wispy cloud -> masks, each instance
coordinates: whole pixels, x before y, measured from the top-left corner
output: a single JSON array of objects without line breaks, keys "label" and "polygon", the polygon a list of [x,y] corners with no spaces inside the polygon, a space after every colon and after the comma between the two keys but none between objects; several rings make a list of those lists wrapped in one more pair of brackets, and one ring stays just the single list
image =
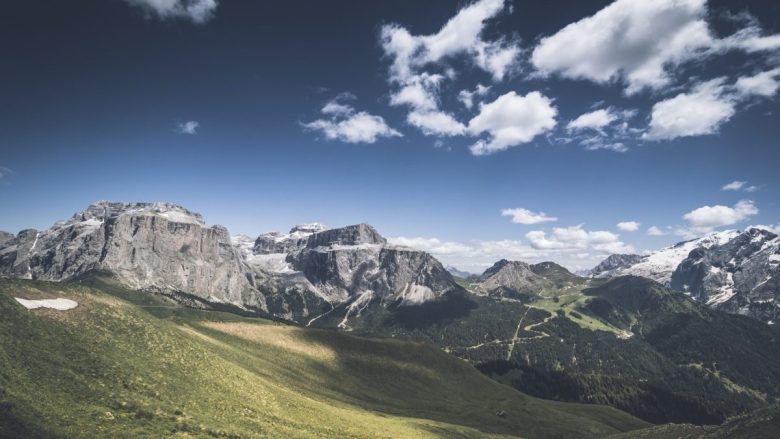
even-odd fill
[{"label": "wispy cloud", "polygon": [[218,0],[123,0],[128,4],[142,8],[148,13],[160,19],[180,18],[189,20],[197,24],[201,24],[206,22],[213,18],[215,10],[218,6]]},{"label": "wispy cloud", "polygon": [[195,135],[200,126],[200,123],[196,121],[189,121],[185,122],[177,123],[176,131],[181,134],[191,135]]},{"label": "wispy cloud", "polygon": [[510,216],[513,223],[528,225],[548,222],[554,222],[558,220],[558,217],[549,216],[542,212],[536,213],[524,208],[510,208],[501,210],[501,216]]}]

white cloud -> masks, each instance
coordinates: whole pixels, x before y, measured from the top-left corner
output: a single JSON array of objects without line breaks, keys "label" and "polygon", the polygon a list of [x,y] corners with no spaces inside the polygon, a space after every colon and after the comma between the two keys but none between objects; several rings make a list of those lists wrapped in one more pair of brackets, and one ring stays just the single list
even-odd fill
[{"label": "white cloud", "polygon": [[723,186],[722,189],[724,191],[738,191],[742,189],[745,185],[748,182],[736,180]]},{"label": "white cloud", "polygon": [[733,225],[749,218],[758,213],[758,209],[752,201],[748,200],[741,200],[732,207],[722,205],[704,206],[687,213],[683,217],[688,223],[691,229],[696,232],[707,232],[719,227]]},{"label": "white cloud", "polygon": [[485,133],[489,135],[489,140],[479,140],[469,148],[474,155],[483,155],[501,151],[513,146],[529,142],[536,136],[553,128],[556,124],[557,109],[552,105],[552,101],[538,91],[531,92],[524,96],[520,96],[512,91],[499,97],[491,103],[480,105],[480,112],[468,123],[468,132],[475,136]]},{"label": "white cloud", "polygon": [[640,223],[635,221],[624,221],[626,222],[621,222],[617,224],[617,228],[623,231],[633,232],[638,230],[640,226]]},{"label": "white cloud", "polygon": [[491,88],[490,86],[485,86],[481,84],[477,84],[476,88],[473,90],[462,90],[459,92],[458,99],[467,109],[471,109],[474,104],[474,97],[483,97],[487,95]]},{"label": "white cloud", "polygon": [[627,152],[628,148],[624,143],[620,142],[604,142],[602,138],[592,138],[592,142],[587,142],[584,149],[593,151],[598,150],[608,150],[616,152]]},{"label": "white cloud", "polygon": [[569,130],[593,129],[597,130],[603,128],[617,120],[617,116],[610,111],[610,109],[601,109],[583,114],[568,123],[566,127]]},{"label": "white cloud", "polygon": [[402,137],[401,133],[388,126],[381,116],[373,115],[364,111],[356,112],[353,106],[339,102],[348,96],[355,97],[343,94],[325,104],[320,112],[330,117],[327,119],[320,119],[301,125],[307,129],[321,132],[328,140],[338,140],[349,143],[375,143],[379,137]]},{"label": "white cloud", "polygon": [[651,1],[617,0],[591,16],[568,25],[550,37],[543,38],[533,52],[531,59],[534,66],[544,74],[558,73],[565,77],[577,79],[587,79],[599,83],[621,80],[627,85],[626,93],[634,93],[646,87],[657,89],[667,85],[671,79],[668,70],[700,55],[701,51],[709,49],[716,43],[704,19],[706,12],[705,0],[657,0]]},{"label": "white cloud", "polygon": [[746,192],[753,193],[751,192],[756,192],[759,188],[758,186],[752,185],[747,187],[743,190]]},{"label": "white cloud", "polygon": [[2,166],[0,166],[0,179],[2,179],[12,174],[13,172],[10,168]]},{"label": "white cloud", "polygon": [[668,140],[681,137],[710,134],[716,133],[720,125],[729,120],[735,114],[735,100],[727,92],[723,84],[725,78],[718,78],[697,85],[691,92],[681,93],[674,97],[656,103],[652,109],[649,131],[643,137],[649,140]]},{"label": "white cloud", "polygon": [[186,121],[188,122],[178,123],[177,126],[176,131],[181,134],[193,135],[197,134],[197,131],[200,125],[198,121]]},{"label": "white cloud", "polygon": [[[383,25],[381,32],[381,44],[386,56],[392,59],[389,78],[390,82],[396,88],[390,95],[390,105],[410,107],[407,122],[420,129],[427,135],[448,136],[465,134],[465,126],[450,114],[439,109],[439,94],[442,81],[456,77],[455,70],[445,64],[448,60],[457,56],[464,56],[476,66],[489,73],[495,81],[502,80],[514,68],[520,50],[515,43],[500,38],[492,41],[485,40],[482,35],[487,22],[504,10],[504,0],[480,0],[461,9],[438,32],[428,35],[414,35],[405,28],[397,24]],[[474,92],[464,90],[458,97],[469,108],[474,104],[474,96],[485,96],[489,87],[478,85]]]},{"label": "white cloud", "polygon": [[184,18],[198,24],[204,23],[212,18],[218,5],[217,0],[125,0],[128,4],[140,7],[161,19],[178,18]]},{"label": "white cloud", "polygon": [[717,38],[711,31],[706,21],[708,14],[706,0],[655,0],[651,1],[617,0],[591,16],[570,24],[551,36],[541,39],[531,56],[531,62],[541,74],[556,74],[573,79],[585,79],[604,84],[619,81],[626,85],[626,94],[633,94],[645,88],[656,90],[663,89],[672,83],[675,71],[680,65],[732,50],[742,50],[750,53],[780,49],[780,35],[763,36],[755,20],[748,26],[723,39]]},{"label": "white cloud", "polygon": [[543,250],[579,250],[590,249],[606,253],[630,253],[634,252],[633,247],[624,243],[619,239],[619,235],[606,231],[587,231],[580,225],[563,228],[554,228],[550,234],[540,230],[528,232],[525,237],[530,241],[532,248]]},{"label": "white cloud", "polygon": [[574,142],[584,146],[586,150],[609,150],[617,152],[624,152],[629,151],[626,143],[635,141],[643,130],[630,127],[628,121],[637,114],[637,110],[622,110],[611,107],[588,112],[580,115],[566,125],[566,136],[553,138],[553,140],[564,143]]},{"label": "white cloud", "polygon": [[465,131],[466,127],[455,119],[451,114],[439,111],[412,111],[407,116],[407,122],[412,125],[420,129],[425,135],[448,136],[462,135]]},{"label": "white cloud", "polygon": [[390,244],[410,247],[431,253],[444,263],[462,268],[475,273],[482,271],[500,259],[519,260],[531,263],[546,261],[554,261],[575,270],[592,267],[613,251],[633,252],[633,248],[613,239],[615,234],[603,235],[610,232],[584,232],[590,237],[567,246],[559,246],[555,248],[537,248],[519,240],[478,240],[465,243],[454,241],[446,241],[435,238],[411,237],[388,238]]},{"label": "white cloud", "polygon": [[504,9],[504,0],[481,0],[463,8],[435,34],[416,36],[397,24],[386,25],[382,28],[381,39],[385,53],[393,58],[393,64],[391,68],[391,78],[395,81],[403,83],[414,74],[416,69],[430,63],[437,63],[448,57],[463,54],[469,55],[475,64],[492,75],[497,80],[503,79],[514,62],[520,50],[515,45],[504,41],[484,41],[482,35],[486,22]]},{"label": "white cloud", "polygon": [[510,216],[513,223],[530,225],[531,224],[535,224],[547,222],[553,222],[559,219],[556,217],[548,216],[543,212],[535,213],[529,210],[522,208],[513,208],[509,209],[504,209],[500,212],[502,216]]},{"label": "white cloud", "polygon": [[771,70],[765,71],[752,76],[746,76],[738,78],[735,85],[736,91],[740,96],[750,96],[754,95],[759,96],[769,97],[774,95],[780,87],[780,81],[777,80],[780,78],[780,68],[776,68]]},{"label": "white cloud", "polygon": [[652,226],[647,229],[647,234],[651,236],[664,236],[666,233],[658,227],[656,226]]}]

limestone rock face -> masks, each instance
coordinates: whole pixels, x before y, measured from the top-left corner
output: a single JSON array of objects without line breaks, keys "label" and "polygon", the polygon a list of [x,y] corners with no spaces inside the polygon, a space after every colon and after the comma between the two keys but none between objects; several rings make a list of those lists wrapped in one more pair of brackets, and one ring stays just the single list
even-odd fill
[{"label": "limestone rock face", "polygon": [[4,244],[0,252],[0,273],[10,276],[56,281],[69,280],[93,270],[109,271],[125,284],[133,288],[188,293],[208,300],[264,308],[263,299],[255,293],[249,268],[243,260],[239,251],[232,245],[226,229],[220,226],[207,227],[200,215],[173,204],[165,203],[126,203],[98,202],[66,221],[59,222],[46,231],[25,230]]},{"label": "limestone rock face", "polygon": [[392,246],[370,225],[360,224],[333,229],[321,227],[297,226],[288,234],[266,234],[260,236],[246,258],[255,270],[258,287],[268,298],[269,310],[290,319],[306,322],[340,305],[370,298],[385,304],[415,305],[435,300],[447,291],[457,287],[452,277],[436,259],[426,253],[407,248]]},{"label": "limestone rock face", "polygon": [[[777,322],[780,318],[780,239],[773,231],[757,228],[751,228],[743,232],[733,230],[718,232],[693,240],[679,243],[641,257],[633,263],[621,264],[603,270],[593,269],[593,277],[612,277],[624,275],[634,275],[650,278],[720,310],[751,316],[766,322]],[[612,256],[598,266],[607,266]]]},{"label": "limestone rock face", "polygon": [[231,237],[223,226],[207,226],[200,215],[175,204],[165,203],[118,203],[105,201],[97,203],[44,231],[24,230],[15,236],[9,234],[0,236],[0,275],[54,281],[72,280],[92,271],[106,271],[131,288],[171,293],[187,304],[193,304],[192,295],[206,303],[228,303],[240,307],[260,309],[280,317],[305,323],[341,305],[376,301],[384,305],[409,306],[435,301],[448,291],[458,287],[453,278],[436,259],[426,253],[407,248],[392,246],[370,225],[361,224],[331,229],[317,223],[295,226],[288,234],[266,233],[255,239],[242,235]]}]

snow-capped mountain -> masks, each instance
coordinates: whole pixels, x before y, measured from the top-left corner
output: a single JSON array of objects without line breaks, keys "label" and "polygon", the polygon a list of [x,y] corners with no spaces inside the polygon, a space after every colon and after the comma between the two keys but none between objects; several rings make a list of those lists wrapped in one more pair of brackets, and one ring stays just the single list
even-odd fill
[{"label": "snow-capped mountain", "polygon": [[701,238],[676,244],[641,257],[635,262],[627,265],[618,264],[614,269],[598,270],[603,265],[608,265],[609,258],[593,270],[593,277],[612,277],[624,275],[633,275],[647,277],[714,307],[734,313],[749,315],[768,322],[775,322],[780,316],[780,310],[774,301],[780,302],[780,238],[775,234],[764,229],[752,228],[744,232],[733,230],[714,233]]}]

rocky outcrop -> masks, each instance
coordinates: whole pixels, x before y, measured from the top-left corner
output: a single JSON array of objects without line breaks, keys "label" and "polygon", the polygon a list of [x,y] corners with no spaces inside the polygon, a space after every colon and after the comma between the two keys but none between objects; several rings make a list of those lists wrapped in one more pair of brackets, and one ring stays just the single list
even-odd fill
[{"label": "rocky outcrop", "polygon": [[515,296],[519,294],[536,294],[545,288],[553,286],[553,282],[534,272],[531,266],[525,262],[502,259],[489,268],[483,273],[473,280],[473,284],[479,292],[493,296],[499,296],[506,297]]},{"label": "rocky outcrop", "polygon": [[[437,260],[429,254],[408,248],[393,246],[370,225],[359,224],[335,229],[326,229],[322,227],[296,226],[286,235],[275,233],[261,235],[256,241],[252,251],[246,254],[247,261],[254,268],[258,286],[268,298],[269,310],[294,320],[308,322],[340,305],[361,301],[376,301],[382,304],[415,305],[437,300],[445,292],[457,287],[452,277]],[[241,245],[242,239],[234,239],[236,245]]]},{"label": "rocky outcrop", "polygon": [[600,270],[599,267],[609,265],[606,260],[592,271],[596,277],[612,277],[624,275],[634,275],[650,278],[716,308],[733,313],[748,315],[770,323],[780,320],[780,238],[768,230],[752,228],[744,232],[732,231],[717,232],[698,239],[679,243],[641,257],[638,261],[631,264]]},{"label": "rocky outcrop", "polygon": [[766,321],[776,321],[780,315],[776,301],[780,304],[780,237],[766,230],[752,228],[724,244],[711,247],[695,249],[677,267],[671,277],[671,288],[682,291],[707,304],[729,312],[750,315]]},{"label": "rocky outcrop", "polygon": [[588,272],[587,274],[594,277],[598,277],[603,273],[611,272],[623,268],[629,267],[639,262],[643,259],[643,256],[634,254],[612,254],[605,259],[595,267]]},{"label": "rocky outcrop", "polygon": [[6,276],[58,281],[71,280],[91,271],[98,270],[111,272],[124,284],[133,288],[185,293],[216,302],[227,302],[240,306],[265,308],[263,297],[257,294],[249,268],[231,242],[227,230],[220,226],[207,227],[200,215],[173,204],[165,203],[126,203],[98,202],[66,221],[59,222],[46,231],[25,230],[4,244],[0,251],[0,273]]}]

